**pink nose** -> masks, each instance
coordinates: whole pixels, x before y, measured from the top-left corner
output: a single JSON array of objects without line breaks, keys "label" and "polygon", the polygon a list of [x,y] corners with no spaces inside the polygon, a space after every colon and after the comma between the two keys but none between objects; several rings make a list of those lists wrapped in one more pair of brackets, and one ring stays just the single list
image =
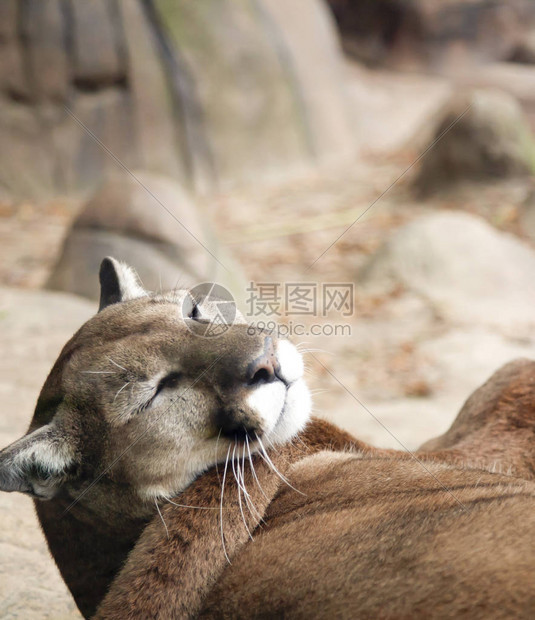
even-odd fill
[{"label": "pink nose", "polygon": [[269,383],[273,381],[277,378],[276,375],[279,368],[279,364],[276,357],[272,337],[266,336],[264,343],[264,351],[260,356],[251,362],[247,370],[248,385],[255,385],[265,383]]}]

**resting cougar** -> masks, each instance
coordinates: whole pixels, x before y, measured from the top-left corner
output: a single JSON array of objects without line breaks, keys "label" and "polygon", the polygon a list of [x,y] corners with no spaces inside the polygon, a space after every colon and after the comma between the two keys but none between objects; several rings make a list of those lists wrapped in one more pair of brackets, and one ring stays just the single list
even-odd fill
[{"label": "resting cougar", "polygon": [[[217,338],[202,338],[199,331],[214,318],[214,308],[184,291],[154,295],[142,290],[130,268],[106,258],[101,266],[101,309],[66,344],[41,391],[29,433],[0,453],[0,490],[25,492],[36,499],[37,512],[53,556],[83,615],[99,618],[217,618],[532,617],[535,610],[535,538],[534,433],[533,363],[523,361],[502,371],[497,384],[482,388],[468,403],[449,433],[416,455],[372,448],[328,423],[310,417],[310,398],[304,381],[302,356],[292,344],[238,322]],[[497,464],[510,475],[492,473]]]}]

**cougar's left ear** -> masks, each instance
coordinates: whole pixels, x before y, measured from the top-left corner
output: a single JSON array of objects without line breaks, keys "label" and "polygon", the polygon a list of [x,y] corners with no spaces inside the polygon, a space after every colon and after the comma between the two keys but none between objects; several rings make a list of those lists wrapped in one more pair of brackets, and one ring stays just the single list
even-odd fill
[{"label": "cougar's left ear", "polygon": [[101,288],[100,297],[99,312],[109,305],[142,297],[147,295],[147,293],[140,284],[137,275],[133,269],[127,265],[118,261],[111,257],[107,257],[102,262],[100,268],[99,276]]},{"label": "cougar's left ear", "polygon": [[51,423],[38,429],[16,441],[0,452],[0,490],[8,492],[18,491],[40,499],[50,499],[58,492],[62,485],[72,474],[76,466],[75,451],[63,434],[59,433],[55,425]]}]

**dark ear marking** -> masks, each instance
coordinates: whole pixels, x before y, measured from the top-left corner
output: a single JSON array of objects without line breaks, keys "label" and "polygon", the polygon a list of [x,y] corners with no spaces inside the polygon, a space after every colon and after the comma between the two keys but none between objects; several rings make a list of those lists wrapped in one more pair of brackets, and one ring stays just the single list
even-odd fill
[{"label": "dark ear marking", "polygon": [[100,267],[99,278],[101,287],[99,308],[99,312],[109,305],[145,296],[147,295],[146,291],[140,285],[136,274],[133,269],[111,257],[106,257],[102,262]]},{"label": "dark ear marking", "polygon": [[114,260],[108,257],[101,262],[99,274],[100,288],[101,286],[100,295],[99,312],[109,305],[120,302],[121,300],[121,292],[118,274],[114,264]]}]

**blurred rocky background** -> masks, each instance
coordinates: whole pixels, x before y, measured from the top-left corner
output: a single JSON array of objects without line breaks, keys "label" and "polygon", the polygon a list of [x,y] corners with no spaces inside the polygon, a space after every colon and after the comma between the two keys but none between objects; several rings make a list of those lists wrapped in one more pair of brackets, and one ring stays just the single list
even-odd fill
[{"label": "blurred rocky background", "polygon": [[[107,253],[134,264],[146,287],[154,290],[216,280],[229,287],[244,305],[248,283],[354,283],[355,307],[352,317],[280,315],[281,323],[348,324],[352,335],[295,337],[308,350],[309,381],[315,392],[316,413],[331,418],[363,439],[384,446],[413,448],[446,430],[466,397],[500,365],[518,356],[535,357],[535,4],[530,0],[185,0],[1,0],[0,5],[0,293],[0,439],[2,447],[25,431],[40,387],[63,342],[96,310],[98,264]],[[4,494],[0,498],[0,616],[4,618],[74,618],[79,616],[46,550],[28,499]]]}]

